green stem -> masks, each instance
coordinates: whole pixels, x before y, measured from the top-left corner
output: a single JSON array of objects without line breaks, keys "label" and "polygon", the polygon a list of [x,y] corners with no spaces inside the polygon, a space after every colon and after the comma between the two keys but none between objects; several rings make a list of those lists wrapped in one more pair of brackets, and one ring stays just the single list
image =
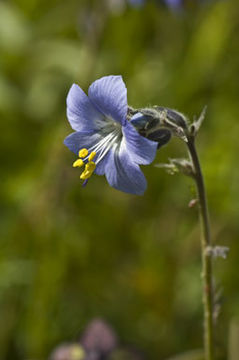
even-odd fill
[{"label": "green stem", "polygon": [[213,295],[212,272],[212,258],[211,254],[208,250],[211,246],[211,241],[209,219],[206,194],[203,177],[199,160],[195,145],[195,139],[193,135],[188,135],[187,138],[188,141],[187,144],[190,155],[194,169],[194,177],[197,188],[198,196],[199,208],[199,212],[201,227],[201,241],[202,263],[203,296],[204,314],[204,338],[205,360],[214,360],[214,350],[213,327]]}]

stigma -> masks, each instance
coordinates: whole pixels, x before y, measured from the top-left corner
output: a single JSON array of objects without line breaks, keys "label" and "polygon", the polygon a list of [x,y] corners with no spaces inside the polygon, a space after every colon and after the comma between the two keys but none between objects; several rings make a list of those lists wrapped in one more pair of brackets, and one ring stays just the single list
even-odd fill
[{"label": "stigma", "polygon": [[72,166],[75,167],[81,167],[85,165],[85,167],[83,171],[80,176],[80,179],[84,180],[88,180],[90,178],[94,171],[96,167],[96,166],[95,162],[91,161],[95,158],[96,154],[96,152],[92,151],[89,155],[89,151],[85,148],[81,148],[78,153],[79,157],[73,164]]}]

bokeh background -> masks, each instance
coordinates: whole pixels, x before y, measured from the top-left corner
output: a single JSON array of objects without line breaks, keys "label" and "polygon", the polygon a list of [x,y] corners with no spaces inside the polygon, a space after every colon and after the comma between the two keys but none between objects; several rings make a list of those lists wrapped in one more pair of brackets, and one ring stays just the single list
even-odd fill
[{"label": "bokeh background", "polygon": [[[82,188],[78,169],[71,168],[75,157],[63,144],[63,140],[72,131],[65,117],[65,98],[72,83],[76,81],[86,92],[91,82],[104,75],[122,74],[128,89],[128,103],[135,107],[159,105],[175,108],[191,117],[200,113],[204,105],[208,106],[206,119],[198,137],[198,147],[206,180],[214,242],[231,248],[228,258],[215,260],[215,280],[218,302],[223,307],[217,321],[216,340],[220,359],[227,359],[229,336],[239,316],[239,241],[239,174],[238,167],[239,145],[239,53],[238,42],[239,20],[239,5],[237,0],[188,1],[177,10],[149,0],[139,6],[121,1],[47,0],[1,0],[0,5],[0,98],[1,133],[0,150],[1,177],[0,198],[1,202],[0,233],[0,360],[47,359],[52,350],[60,343],[77,339],[92,318],[101,317],[111,324],[123,344],[139,349],[147,359],[165,359],[175,354],[202,347],[202,316],[200,270],[200,250],[197,208],[188,208],[188,202],[196,196],[191,180],[181,175],[171,176],[153,165],[143,168],[148,181],[148,188],[143,198],[122,193],[110,188],[103,177],[94,176],[86,188]],[[160,150],[154,164],[165,161],[169,158],[186,156],[185,146],[176,138]],[[239,356],[229,351],[230,359],[237,360]]]}]

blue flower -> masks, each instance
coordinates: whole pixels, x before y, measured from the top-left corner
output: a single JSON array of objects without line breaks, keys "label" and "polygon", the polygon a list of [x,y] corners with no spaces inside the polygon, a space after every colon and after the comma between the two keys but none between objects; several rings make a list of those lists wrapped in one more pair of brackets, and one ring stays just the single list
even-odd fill
[{"label": "blue flower", "polygon": [[113,187],[124,192],[139,195],[143,194],[147,186],[146,180],[140,169],[139,164],[148,164],[152,162],[156,154],[157,142],[149,140],[139,134],[132,124],[128,121],[127,116],[128,109],[127,100],[127,90],[121,76],[106,76],[92,83],[88,91],[88,97],[78,85],[72,85],[67,97],[67,116],[71,126],[75,132],[71,134],[65,139],[64,144],[73,152],[79,156],[79,159],[74,162],[73,167],[79,167],[84,166],[84,170],[81,175],[81,179],[86,183],[93,173],[105,176],[109,184]]}]

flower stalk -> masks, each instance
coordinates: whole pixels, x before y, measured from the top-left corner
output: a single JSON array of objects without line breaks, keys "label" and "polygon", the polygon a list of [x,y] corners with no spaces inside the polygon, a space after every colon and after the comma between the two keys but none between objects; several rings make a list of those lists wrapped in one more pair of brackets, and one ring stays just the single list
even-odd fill
[{"label": "flower stalk", "polygon": [[195,135],[187,134],[187,145],[193,166],[194,174],[194,179],[196,184],[198,196],[198,202],[199,214],[201,226],[201,245],[202,267],[203,294],[204,316],[204,340],[205,360],[214,360],[214,346],[213,311],[213,292],[212,259],[212,254],[208,250],[209,246],[211,249],[211,240],[209,218],[206,193],[205,188],[203,176],[198,156],[195,145]]},{"label": "flower stalk", "polygon": [[[201,227],[201,246],[202,268],[203,294],[204,316],[204,338],[205,360],[214,360],[214,344],[213,325],[214,310],[213,287],[212,260],[213,256],[221,256],[225,258],[228,249],[223,247],[213,248],[211,242],[209,218],[206,193],[203,176],[198,155],[195,146],[195,139],[199,129],[205,117],[206,108],[204,108],[199,118],[190,125],[187,118],[176,110],[171,109],[159,106],[155,106],[151,109],[147,108],[138,110],[129,109],[132,113],[131,123],[136,127],[140,134],[152,140],[158,141],[159,145],[163,145],[169,141],[171,135],[178,137],[187,145],[190,157],[190,161],[183,159],[170,159],[168,164],[160,164],[155,166],[163,167],[171,174],[178,172],[182,173],[193,178],[196,185],[198,196],[197,200]],[[162,134],[164,135],[168,133],[161,133],[163,131],[169,131],[170,136],[165,138],[168,141],[162,143]]]}]

